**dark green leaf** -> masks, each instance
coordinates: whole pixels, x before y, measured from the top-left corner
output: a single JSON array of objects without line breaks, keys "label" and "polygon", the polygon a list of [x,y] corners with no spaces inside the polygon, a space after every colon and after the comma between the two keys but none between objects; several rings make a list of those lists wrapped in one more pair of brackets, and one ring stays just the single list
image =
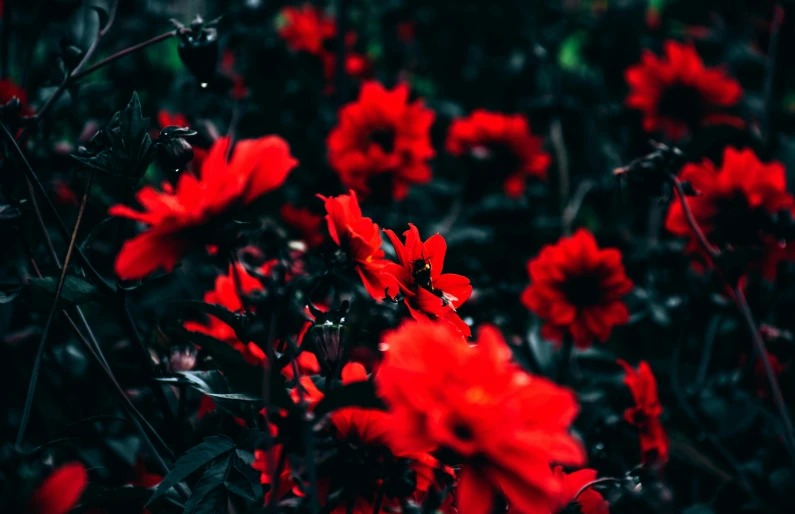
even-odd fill
[{"label": "dark green leaf", "polygon": [[225,341],[221,341],[203,333],[195,332],[179,328],[174,330],[174,334],[170,334],[173,340],[195,344],[211,356],[218,362],[219,367],[227,371],[233,371],[237,368],[251,366],[244,360],[243,355]]},{"label": "dark green leaf", "polygon": [[207,303],[199,301],[178,301],[171,304],[179,308],[192,310],[201,313],[213,316],[219,319],[231,327],[235,332],[239,339],[246,339],[245,334],[246,324],[247,320],[245,316],[233,312],[220,305]]},{"label": "dark green leaf", "polygon": [[334,389],[321,400],[316,406],[314,410],[315,415],[319,419],[329,413],[344,407],[354,407],[385,410],[385,406],[381,399],[377,397],[373,383],[369,381],[357,381]]},{"label": "dark green leaf", "polygon": [[227,494],[224,486],[224,482],[228,476],[234,462],[234,456],[230,455],[226,459],[207,470],[193,487],[190,496],[185,505],[185,509],[182,514],[204,514],[227,513]]},{"label": "dark green leaf", "polygon": [[18,296],[21,290],[21,286],[10,286],[2,285],[0,288],[0,304],[10,303],[12,301]]},{"label": "dark green leaf", "polygon": [[259,479],[259,472],[256,471],[243,461],[236,459],[233,469],[230,472],[224,483],[225,487],[230,493],[251,501],[256,501],[262,494],[262,488]]},{"label": "dark green leaf", "polygon": [[[78,305],[101,298],[101,295],[96,287],[82,278],[68,274],[65,278],[60,297],[64,300]],[[57,288],[58,278],[54,277],[45,277],[29,279],[32,285],[54,294]]]},{"label": "dark green leaf", "polygon": [[106,27],[109,19],[109,12],[103,7],[94,5],[89,7],[96,12],[98,16],[99,20],[99,26],[102,28]]},{"label": "dark green leaf", "polygon": [[163,495],[172,487],[211,461],[222,455],[231,451],[234,449],[234,442],[229,438],[222,436],[213,436],[207,438],[200,444],[192,448],[176,462],[174,469],[167,475],[164,478],[147,503],[147,505],[151,504],[154,500]]}]

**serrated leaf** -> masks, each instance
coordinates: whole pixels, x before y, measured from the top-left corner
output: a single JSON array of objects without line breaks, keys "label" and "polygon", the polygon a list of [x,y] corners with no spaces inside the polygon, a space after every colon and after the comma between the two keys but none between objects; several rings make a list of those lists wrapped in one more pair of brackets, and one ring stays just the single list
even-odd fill
[{"label": "serrated leaf", "polygon": [[253,502],[257,500],[262,494],[262,490],[259,478],[259,473],[254,471],[250,466],[243,461],[236,459],[233,467],[223,484],[231,494],[241,497]]},{"label": "serrated leaf", "polygon": [[[71,303],[78,305],[101,298],[102,296],[97,288],[87,281],[79,277],[72,275],[67,275],[64,280],[60,298]],[[58,278],[55,277],[31,278],[30,283],[34,286],[42,289],[54,294],[57,288]]]},{"label": "serrated leaf", "polygon": [[234,456],[230,455],[226,459],[207,470],[193,487],[190,496],[186,502],[183,514],[204,514],[227,513],[227,494],[224,486],[224,482],[233,466]]},{"label": "serrated leaf", "polygon": [[166,476],[154,492],[146,505],[147,506],[155,500],[165,494],[168,490],[211,461],[233,450],[235,446],[232,440],[223,436],[210,436],[201,443],[187,451],[187,453],[178,459],[173,470]]},{"label": "serrated leaf", "polygon": [[382,400],[376,395],[375,388],[372,382],[368,381],[357,381],[334,389],[325,396],[315,407],[314,412],[317,418],[320,419],[327,414],[336,410],[346,407],[356,407],[368,409],[372,409],[385,410],[386,408]]}]

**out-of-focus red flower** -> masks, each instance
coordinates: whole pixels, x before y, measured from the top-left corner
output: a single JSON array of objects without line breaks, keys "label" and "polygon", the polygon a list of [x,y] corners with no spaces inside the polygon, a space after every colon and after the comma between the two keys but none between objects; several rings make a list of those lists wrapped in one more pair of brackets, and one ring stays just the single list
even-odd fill
[{"label": "out-of-focus red flower", "polygon": [[290,153],[287,143],[279,137],[269,136],[254,140],[242,140],[237,143],[230,161],[225,161],[230,148],[230,138],[220,138],[213,144],[198,177],[190,173],[183,173],[179,178],[176,188],[164,183],[162,193],[150,186],[145,186],[135,196],[145,211],[139,212],[125,205],[113,205],[109,211],[111,215],[126,217],[150,226],[144,232],[125,243],[116,259],[116,274],[123,279],[139,279],[161,268],[169,272],[184,255],[193,248],[212,243],[206,239],[207,227],[226,220],[264,194],[280,186],[297,163]]},{"label": "out-of-focus red flower", "polygon": [[378,225],[373,222],[371,218],[363,217],[355,191],[350,191],[349,195],[340,195],[336,197],[328,197],[318,196],[324,201],[327,213],[326,218],[328,229],[331,239],[347,253],[368,292],[374,298],[380,300],[384,298],[387,290],[394,284],[394,280],[388,275],[381,273],[388,263],[384,258],[384,252],[381,248],[381,237]]},{"label": "out-of-focus red flower", "polygon": [[343,184],[362,195],[377,193],[381,196],[402,199],[406,196],[410,185],[426,183],[431,180],[431,170],[426,161],[435,155],[430,138],[430,128],[435,118],[435,112],[424,107],[422,101],[408,102],[409,88],[403,83],[387,91],[380,83],[369,81],[362,86],[358,100],[340,108],[338,125],[332,130],[327,140],[329,162],[339,175]]},{"label": "out-of-focus red flower", "polygon": [[310,247],[318,246],[323,242],[325,238],[321,228],[323,221],[323,217],[306,208],[299,208],[289,204],[284,204],[280,210],[280,216],[285,223],[299,233],[303,241]]},{"label": "out-of-focus red flower", "polygon": [[150,473],[147,469],[144,461],[140,456],[136,458],[136,462],[133,471],[133,476],[129,484],[138,487],[153,488],[163,481],[163,476],[155,473]]},{"label": "out-of-focus red flower", "polygon": [[460,318],[456,311],[471,295],[473,289],[468,278],[455,274],[442,274],[447,247],[444,238],[438,233],[432,236],[426,242],[422,241],[418,230],[413,224],[409,224],[409,229],[404,233],[405,245],[401,242],[396,234],[390,230],[385,231],[396,251],[397,263],[389,262],[383,273],[393,276],[397,284],[390,292],[390,296],[396,296],[398,287],[403,294],[405,303],[414,319],[424,319],[439,320],[450,324],[467,338],[471,335],[470,327]]},{"label": "out-of-focus red flower", "polygon": [[[237,288],[245,295],[262,290],[263,286],[259,280],[247,272],[243,265],[236,263],[234,268],[230,265],[227,274],[220,275],[216,278],[214,289],[205,293],[203,302],[220,305],[233,312],[243,312],[244,307]],[[221,320],[213,316],[208,316],[207,323],[192,321],[185,322],[184,327],[189,330],[206,334],[229,344],[243,355],[244,359],[249,363],[255,365],[260,365],[264,363],[266,358],[264,351],[253,342],[244,343],[239,341],[233,329]],[[268,274],[275,261],[269,261],[258,270],[261,274]]]},{"label": "out-of-focus red flower", "polygon": [[398,40],[405,44],[413,42],[416,37],[416,21],[411,20],[401,22],[397,26],[397,34]]},{"label": "out-of-focus red flower", "polygon": [[635,405],[624,412],[624,420],[638,428],[641,448],[641,460],[645,463],[658,461],[663,463],[668,460],[669,450],[668,438],[659,419],[663,411],[662,407],[659,402],[656,380],[648,363],[642,360],[636,370],[625,361],[618,359],[618,363],[626,372],[624,383],[630,389]]},{"label": "out-of-focus red flower", "polygon": [[562,239],[555,244],[545,246],[537,256],[529,261],[527,267],[531,282],[521,295],[522,303],[543,320],[542,335],[548,339],[560,342],[567,331],[571,335],[576,346],[580,348],[588,347],[595,338],[603,342],[607,340],[614,326],[626,323],[629,318],[628,310],[621,298],[634,287],[624,271],[621,253],[615,249],[600,249],[591,233],[581,228],[573,236]]},{"label": "out-of-focus red flower", "polygon": [[172,113],[168,111],[163,109],[158,112],[157,117],[158,124],[160,128],[164,128],[170,126],[189,127],[188,121],[184,114],[180,113]]},{"label": "out-of-focus red flower", "polygon": [[551,160],[550,156],[543,149],[543,141],[540,137],[532,136],[527,118],[523,115],[509,115],[481,110],[476,110],[467,117],[454,120],[449,129],[446,141],[446,148],[449,153],[457,156],[469,154],[478,159],[489,159],[492,163],[491,169],[500,177],[505,177],[503,185],[506,195],[513,197],[520,197],[525,191],[527,178],[532,177],[544,179]]},{"label": "out-of-focus red flower", "polygon": [[21,114],[25,115],[33,113],[29,107],[27,93],[23,88],[19,86],[10,79],[0,79],[0,106],[4,105],[9,102],[12,98],[18,98],[21,108]]},{"label": "out-of-focus red flower", "polygon": [[604,499],[601,494],[592,487],[584,491],[577,497],[578,492],[586,485],[596,480],[597,476],[596,470],[590,469],[583,469],[570,473],[565,473],[560,465],[553,469],[553,474],[563,482],[563,491],[561,497],[561,507],[554,512],[562,512],[569,503],[575,502],[579,508],[578,512],[582,514],[609,514],[609,504]]},{"label": "out-of-focus red flower", "polygon": [[[274,444],[270,450],[255,450],[255,461],[252,465],[252,468],[261,472],[260,479],[261,484],[273,487],[272,480],[273,474],[278,468],[283,457],[284,449],[281,444]],[[293,487],[293,483],[289,461],[285,460],[278,475],[278,485],[277,498],[281,498],[288,494]],[[276,438],[278,434],[276,427],[270,424],[270,429],[271,437]],[[265,495],[264,499],[267,504],[273,491],[269,490]]]},{"label": "out-of-focus red flower", "polygon": [[376,378],[377,389],[387,403],[394,420],[392,428],[396,447],[425,451],[441,448],[456,455],[462,464],[456,495],[459,512],[463,514],[491,512],[495,495],[502,495],[516,511],[524,513],[548,513],[557,507],[563,490],[563,481],[550,470],[551,461],[566,465],[581,465],[586,457],[582,447],[569,433],[569,428],[579,409],[574,394],[541,377],[529,375],[511,360],[511,352],[496,328],[490,326],[481,328],[474,346],[467,345],[457,332],[440,323],[410,321],[383,336],[382,345],[387,348]]},{"label": "out-of-focus red flower", "polygon": [[79,463],[69,463],[58,468],[35,490],[25,510],[26,514],[65,514],[72,510],[80,499],[88,483],[88,477],[85,467]]},{"label": "out-of-focus red flower", "polygon": [[236,59],[234,53],[230,50],[225,50],[222,55],[221,64],[221,71],[225,74],[232,80],[233,86],[230,94],[234,100],[239,100],[248,96],[248,88],[245,83],[243,76],[236,70],[235,63]]},{"label": "out-of-focus red flower", "polygon": [[281,11],[282,23],[278,30],[279,34],[286,42],[290,48],[296,51],[301,51],[320,56],[325,50],[324,45],[326,41],[335,37],[336,33],[336,25],[334,19],[328,16],[319,8],[308,3],[298,7],[286,7]]},{"label": "out-of-focus red flower", "polygon": [[625,75],[631,91],[625,102],[627,106],[642,111],[644,130],[651,132],[661,131],[670,139],[677,140],[706,123],[722,109],[737,105],[743,93],[741,86],[721,68],[706,68],[693,46],[669,40],[664,43],[665,58],[659,58],[648,50],[644,52],[641,62],[627,69]]},{"label": "out-of-focus red flower", "polygon": [[53,182],[54,190],[54,197],[57,204],[63,205],[79,206],[80,201],[77,195],[74,191],[69,183],[64,180],[58,179]]},{"label": "out-of-focus red flower", "polygon": [[[769,396],[770,392],[770,388],[764,364],[761,358],[756,358],[753,370],[756,389],[756,394],[760,397],[765,398]],[[767,351],[766,352],[775,376],[778,377],[783,373],[786,367],[777,356]],[[739,365],[743,365],[746,361],[747,356],[743,355]]]},{"label": "out-of-focus red flower", "polygon": [[[410,459],[412,470],[417,474],[416,488],[411,497],[416,501],[421,502],[432,488],[438,483],[433,471],[441,466],[436,459],[426,452],[420,451],[408,451],[393,443],[393,425],[395,421],[389,412],[379,410],[354,407],[347,407],[331,412],[330,419],[336,437],[340,440],[353,445],[374,448],[386,448],[394,457]],[[300,385],[303,389],[300,394],[295,388],[291,392],[292,399],[297,402],[303,397],[312,409],[325,395],[319,390],[309,376],[301,378]],[[359,363],[353,362],[345,365],[341,371],[342,384],[348,384],[369,379],[365,367]],[[359,514],[371,514],[374,509],[373,501],[375,496],[368,497],[358,494],[353,503],[353,512]],[[400,508],[400,499],[383,498],[382,506],[385,512]],[[349,506],[344,502],[330,511],[335,514],[343,514],[348,511]],[[322,492],[328,489],[328,484],[322,484],[319,488]],[[453,476],[452,469],[445,467],[443,471]],[[327,478],[320,481],[327,482]],[[321,498],[327,495],[321,494]]]},{"label": "out-of-focus red flower", "polygon": [[[679,176],[681,180],[689,182],[699,194],[685,198],[695,219],[708,239],[719,247],[764,247],[763,259],[749,263],[754,267],[760,268],[764,277],[770,280],[775,279],[777,264],[783,260],[795,260],[795,253],[789,246],[781,245],[777,237],[765,232],[770,216],[784,210],[791,210],[795,204],[792,195],[786,190],[786,171],[780,162],[762,163],[751,149],[737,150],[728,146],[724,151],[722,167],[718,168],[709,160],[685,165]],[[688,248],[692,252],[701,252],[700,247],[690,229],[679,200],[670,205],[666,221],[666,229],[679,236],[690,238]]]}]

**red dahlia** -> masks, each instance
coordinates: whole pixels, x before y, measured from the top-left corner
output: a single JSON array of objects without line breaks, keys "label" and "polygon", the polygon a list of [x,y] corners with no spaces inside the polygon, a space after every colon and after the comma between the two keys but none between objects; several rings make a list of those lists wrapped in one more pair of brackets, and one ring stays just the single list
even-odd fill
[{"label": "red dahlia", "polygon": [[281,12],[282,21],[278,29],[279,34],[293,51],[302,51],[319,56],[326,52],[325,43],[336,36],[336,25],[334,19],[326,15],[322,10],[307,3],[300,7],[285,7]]},{"label": "red dahlia", "polygon": [[381,248],[381,237],[378,225],[373,222],[371,218],[363,217],[355,191],[350,191],[349,195],[340,195],[336,197],[328,197],[318,196],[324,201],[327,213],[326,217],[329,233],[333,241],[347,253],[368,292],[376,299],[380,300],[384,298],[387,290],[395,282],[387,275],[381,274],[388,262],[384,259],[384,252]]},{"label": "red dahlia", "polygon": [[635,405],[624,412],[624,420],[638,428],[641,448],[641,459],[644,463],[657,461],[664,462],[668,461],[668,451],[669,445],[667,436],[659,419],[663,411],[658,398],[656,380],[648,363],[643,360],[636,370],[623,360],[618,360],[618,364],[623,367],[626,373],[624,380],[625,385],[630,389]]},{"label": "red dahlia", "polygon": [[[240,297],[238,290],[247,295],[264,289],[259,280],[248,273],[240,263],[236,263],[234,268],[230,265],[227,275],[220,275],[216,278],[214,290],[206,292],[203,299],[205,303],[220,305],[230,311],[239,313],[244,311],[244,306]],[[229,344],[244,356],[246,361],[251,364],[262,364],[265,359],[265,354],[261,348],[252,342],[244,343],[238,340],[234,330],[228,325],[214,316],[208,316],[208,323],[190,321],[185,323],[184,327],[189,330],[206,334]],[[263,274],[267,274],[275,261],[269,261],[259,271]]]},{"label": "red dahlia", "polygon": [[469,154],[478,159],[487,159],[493,162],[491,168],[501,176],[505,177],[503,187],[506,194],[512,197],[519,197],[524,193],[528,176],[544,179],[551,160],[549,155],[543,149],[543,139],[531,134],[529,123],[524,115],[509,115],[481,110],[476,110],[470,116],[453,121],[447,134],[446,151],[457,156]]},{"label": "red dahlia", "polygon": [[5,105],[14,98],[18,98],[21,108],[21,114],[30,114],[30,110],[27,101],[27,92],[21,87],[9,79],[0,79],[0,107]]},{"label": "red dahlia", "polygon": [[325,237],[321,230],[323,222],[323,217],[313,212],[309,209],[296,207],[290,204],[284,204],[280,210],[281,217],[285,224],[294,229],[301,237],[306,244],[311,247],[320,245],[324,241]]},{"label": "red dahlia", "polygon": [[662,131],[669,139],[676,140],[706,123],[720,121],[737,123],[741,121],[720,114],[720,110],[736,105],[742,96],[742,87],[721,68],[706,68],[693,46],[668,40],[664,45],[665,57],[661,59],[646,49],[640,63],[627,69],[625,75],[631,91],[625,102],[627,106],[643,111],[643,128],[649,132]]},{"label": "red dahlia", "polygon": [[88,483],[88,477],[85,467],[79,463],[69,463],[58,468],[35,490],[25,510],[26,514],[65,514],[71,511],[79,501]]},{"label": "red dahlia", "polygon": [[339,123],[330,134],[327,141],[329,162],[339,175],[343,184],[364,196],[373,192],[385,197],[404,198],[410,185],[426,183],[431,180],[431,170],[426,161],[435,155],[430,139],[430,128],[435,118],[435,113],[425,107],[421,101],[409,102],[409,87],[403,83],[392,90],[386,90],[380,83],[370,81],[362,86],[358,100],[343,107],[339,113]]},{"label": "red dahlia", "polygon": [[572,465],[581,465],[586,457],[580,445],[569,433],[569,428],[579,409],[574,394],[541,377],[529,375],[511,360],[511,351],[494,327],[481,327],[474,347],[465,343],[457,332],[440,323],[409,321],[384,336],[382,343],[386,350],[376,380],[379,392],[386,401],[394,418],[393,433],[397,447],[421,451],[441,450],[461,463],[460,479],[455,493],[460,514],[485,514],[492,512],[495,496],[502,495],[513,508],[524,514],[547,514],[558,506],[563,489],[563,481],[552,473],[550,462]]},{"label": "red dahlia", "polygon": [[466,337],[471,335],[470,327],[459,317],[456,311],[472,294],[472,286],[466,277],[455,274],[442,274],[447,247],[444,239],[438,232],[423,243],[417,229],[413,224],[409,224],[409,228],[404,234],[405,246],[391,229],[385,231],[391,241],[396,253],[397,263],[390,262],[385,266],[384,273],[394,278],[396,283],[389,295],[396,296],[398,288],[404,295],[404,301],[414,319],[423,319],[442,320],[452,325]]},{"label": "red dahlia", "polygon": [[531,283],[524,291],[521,298],[522,303],[544,321],[541,334],[548,339],[560,342],[567,332],[571,335],[577,348],[587,348],[595,338],[603,342],[607,340],[614,326],[627,323],[629,316],[628,310],[621,298],[634,287],[624,271],[621,253],[615,249],[600,249],[591,233],[581,228],[573,236],[562,239],[554,245],[546,245],[536,257],[527,262]]},{"label": "red dahlia", "polygon": [[[727,147],[724,152],[722,165],[719,169],[709,160],[685,165],[679,176],[681,180],[688,181],[699,194],[685,198],[695,219],[708,239],[719,247],[764,247],[763,259],[751,263],[754,267],[761,268],[763,275],[770,280],[775,278],[777,264],[784,259],[792,260],[795,256],[790,248],[781,245],[778,239],[766,231],[772,215],[782,210],[792,210],[795,203],[786,189],[786,174],[784,166],[776,161],[764,165],[750,148],[741,150]],[[676,201],[671,204],[666,221],[666,228],[676,235],[690,238],[689,250],[700,251],[699,246],[687,223],[680,202]]]},{"label": "red dahlia", "polygon": [[116,260],[116,274],[123,279],[139,279],[160,268],[170,271],[182,257],[193,248],[211,243],[205,239],[209,226],[228,220],[242,209],[264,194],[280,186],[297,163],[290,153],[287,143],[275,135],[253,140],[241,140],[236,145],[230,161],[226,160],[230,147],[230,139],[226,137],[218,139],[211,148],[198,177],[190,173],[181,174],[175,188],[168,184],[164,184],[162,193],[147,185],[135,195],[144,210],[140,212],[124,205],[113,205],[108,212],[112,215],[126,217],[150,226],[146,231],[124,244]]}]

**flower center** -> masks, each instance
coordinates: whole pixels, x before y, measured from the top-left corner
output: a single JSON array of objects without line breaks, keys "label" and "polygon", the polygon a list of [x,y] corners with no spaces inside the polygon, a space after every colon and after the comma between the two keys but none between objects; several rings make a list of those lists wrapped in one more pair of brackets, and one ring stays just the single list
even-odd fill
[{"label": "flower center", "polygon": [[519,169],[522,164],[521,160],[513,148],[503,141],[495,141],[473,149],[472,154],[478,161],[482,163],[484,175],[491,180],[497,181],[501,181]]},{"label": "flower center", "polygon": [[705,102],[699,90],[692,86],[684,84],[678,83],[669,86],[665,88],[659,101],[658,110],[659,115],[681,121],[691,128],[698,127],[701,123],[706,113]]},{"label": "flower center", "polygon": [[737,191],[734,195],[716,199],[717,214],[715,219],[714,228],[709,238],[720,246],[727,245],[738,247],[763,246],[761,233],[769,220],[768,214],[762,209],[753,209],[749,206],[745,195]]},{"label": "flower center", "polygon": [[453,425],[452,430],[454,435],[459,439],[466,442],[473,440],[474,434],[470,426],[463,422],[458,422]]},{"label": "flower center", "polygon": [[382,149],[384,153],[389,154],[394,151],[395,135],[395,131],[391,128],[382,128],[372,132],[369,137],[369,143],[378,145]]},{"label": "flower center", "polygon": [[603,293],[599,277],[593,274],[585,274],[583,275],[570,277],[563,285],[564,294],[569,302],[577,307],[587,307],[597,305],[602,301]]}]

